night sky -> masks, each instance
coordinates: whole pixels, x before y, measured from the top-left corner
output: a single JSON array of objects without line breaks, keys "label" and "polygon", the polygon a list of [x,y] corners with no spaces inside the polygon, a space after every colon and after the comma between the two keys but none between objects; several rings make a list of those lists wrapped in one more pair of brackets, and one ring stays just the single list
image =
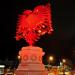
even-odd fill
[{"label": "night sky", "polygon": [[[54,31],[51,36],[47,34],[43,36],[41,36],[41,37],[38,41],[37,43],[36,41],[36,45],[43,48],[43,51],[47,52],[46,53],[43,59],[43,62],[46,63],[47,63],[47,57],[50,55],[54,55],[56,59],[56,63],[57,62],[63,58],[67,58],[73,62],[74,65],[75,63],[75,5],[73,1],[74,0],[50,0],[52,11],[52,20]],[[5,1],[0,2],[0,59],[5,60],[5,59],[14,60],[16,58],[18,53],[21,48],[21,47],[29,45],[24,40],[16,41],[14,37],[15,37],[16,27],[17,20],[18,16],[19,13],[20,15],[23,11],[23,10],[27,9],[31,9],[31,10],[36,6],[41,4],[45,4],[49,1],[47,0],[9,0],[7,3],[7,0]]]}]

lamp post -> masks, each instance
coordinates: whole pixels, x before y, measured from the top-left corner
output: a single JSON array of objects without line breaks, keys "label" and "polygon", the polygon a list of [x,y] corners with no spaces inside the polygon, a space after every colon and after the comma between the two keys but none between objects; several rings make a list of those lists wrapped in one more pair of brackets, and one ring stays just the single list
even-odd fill
[{"label": "lamp post", "polygon": [[63,64],[67,63],[66,62],[66,59],[62,59]]},{"label": "lamp post", "polygon": [[63,67],[63,75],[65,75],[65,69],[66,59],[62,59]]},{"label": "lamp post", "polygon": [[19,61],[20,64],[21,61],[21,56],[19,54],[17,57]]},{"label": "lamp post", "polygon": [[54,57],[53,56],[49,56],[49,60],[48,58],[49,64],[49,72],[52,67],[51,63],[54,61]]},{"label": "lamp post", "polygon": [[18,57],[19,60],[21,58],[19,54]]},{"label": "lamp post", "polygon": [[49,64],[53,62],[54,58],[53,56],[49,56]]}]

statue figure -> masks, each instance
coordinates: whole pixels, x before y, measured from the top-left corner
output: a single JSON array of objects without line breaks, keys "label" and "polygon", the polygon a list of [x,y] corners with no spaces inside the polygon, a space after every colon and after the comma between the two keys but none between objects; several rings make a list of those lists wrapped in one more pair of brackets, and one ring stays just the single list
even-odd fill
[{"label": "statue figure", "polygon": [[27,40],[25,41],[29,43],[29,45],[34,45],[35,41],[36,41],[41,37],[39,36],[43,35],[47,33],[51,34],[52,30],[53,32],[51,17],[51,11],[50,4],[45,4],[47,5],[40,5],[34,8],[34,10],[26,10],[21,14],[23,15],[19,15],[17,26],[16,36],[16,40],[20,40],[22,38],[25,40]]}]

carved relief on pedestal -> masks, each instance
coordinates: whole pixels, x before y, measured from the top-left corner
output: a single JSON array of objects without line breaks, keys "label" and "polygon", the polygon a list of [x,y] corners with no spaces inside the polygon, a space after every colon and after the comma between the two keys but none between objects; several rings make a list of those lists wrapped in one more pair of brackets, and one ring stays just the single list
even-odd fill
[{"label": "carved relief on pedestal", "polygon": [[41,63],[42,61],[42,57],[40,56],[39,55],[38,59]]},{"label": "carved relief on pedestal", "polygon": [[35,61],[37,60],[37,57],[34,53],[32,56],[31,54],[30,60]]},{"label": "carved relief on pedestal", "polygon": [[29,62],[33,62],[42,63],[42,55],[43,57],[45,53],[41,50],[43,49],[39,47],[29,46],[28,47],[24,47],[20,50],[22,51],[19,51],[19,54],[21,58],[21,63],[23,60],[24,63]]},{"label": "carved relief on pedestal", "polygon": [[24,55],[24,59],[23,57],[24,61],[27,61],[29,59],[27,55]]}]

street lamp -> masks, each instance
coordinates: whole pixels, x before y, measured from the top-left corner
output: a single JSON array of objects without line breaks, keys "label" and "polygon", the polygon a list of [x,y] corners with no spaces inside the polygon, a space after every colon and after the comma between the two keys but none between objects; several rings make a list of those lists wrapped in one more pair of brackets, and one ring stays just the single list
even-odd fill
[{"label": "street lamp", "polygon": [[49,62],[49,66],[54,60],[54,57],[53,56],[49,56],[49,60],[48,58]]},{"label": "street lamp", "polygon": [[49,60],[51,63],[54,59],[54,57],[52,56],[51,57],[50,55]]},{"label": "street lamp", "polygon": [[21,61],[21,56],[19,54],[17,57],[19,61],[20,64]]},{"label": "street lamp", "polygon": [[48,60],[49,64],[48,69],[49,67],[49,72],[51,72],[52,67],[51,63],[54,61],[54,57],[53,56],[49,56]]},{"label": "street lamp", "polygon": [[18,57],[19,60],[21,58],[19,54]]},{"label": "street lamp", "polygon": [[66,62],[66,59],[62,59],[63,64],[67,63]]},{"label": "street lamp", "polygon": [[66,59],[62,59],[63,67],[63,74],[65,75],[65,69]]}]

